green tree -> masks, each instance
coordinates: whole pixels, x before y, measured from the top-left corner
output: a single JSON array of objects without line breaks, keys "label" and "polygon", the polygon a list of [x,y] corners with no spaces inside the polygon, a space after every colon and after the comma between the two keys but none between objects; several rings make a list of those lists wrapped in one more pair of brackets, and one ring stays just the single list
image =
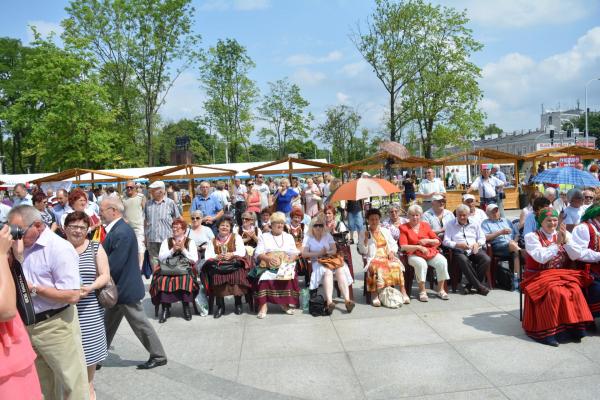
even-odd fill
[{"label": "green tree", "polygon": [[[192,33],[192,26],[194,9],[191,5],[191,0],[132,0],[126,1],[96,0],[73,0],[66,9],[70,16],[62,22],[65,31],[62,37],[67,45],[80,51],[90,60],[99,65],[118,88],[117,95],[126,119],[130,118],[133,125],[136,104],[130,104],[132,96],[139,92],[141,100],[148,166],[153,164],[152,138],[157,121],[158,112],[169,90],[183,70],[198,58],[198,53],[194,50],[200,38]],[[175,61],[181,62],[181,67],[174,68]]]},{"label": "green tree", "polygon": [[[588,135],[596,138],[596,148],[600,148],[600,112],[592,112],[590,111],[588,115]],[[575,127],[579,129],[580,134],[585,134],[585,114],[580,116],[580,117],[573,121]],[[565,127],[562,128],[566,131]]]},{"label": "green tree", "polygon": [[116,166],[123,157],[116,146],[119,141],[109,129],[114,120],[114,114],[109,110],[107,94],[93,73],[90,63],[71,53],[58,48],[55,44],[36,35],[36,39],[29,54],[26,58],[23,68],[22,90],[19,96],[1,117],[8,122],[9,132],[28,132],[23,138],[22,155],[33,170],[58,170],[73,167],[85,166],[91,168]]},{"label": "green tree", "polygon": [[155,159],[159,161],[160,165],[165,165],[170,164],[170,152],[176,148],[176,138],[187,136],[190,140],[189,150],[194,154],[195,163],[205,164],[213,162],[209,150],[209,146],[211,143],[211,138],[199,121],[187,119],[182,119],[176,122],[171,122],[162,127],[156,138],[155,155]]},{"label": "green tree", "polygon": [[388,124],[390,141],[397,141],[401,140],[401,128],[410,121],[402,119],[402,113],[399,109],[401,92],[405,85],[413,81],[423,65],[423,59],[418,57],[418,52],[428,34],[429,26],[426,22],[422,11],[426,6],[422,0],[411,0],[398,2],[393,0],[375,0],[375,9],[363,30],[359,25],[351,34],[351,39],[362,56],[371,66],[375,74],[384,87],[388,95],[389,113]]},{"label": "green tree", "polygon": [[266,143],[277,151],[278,158],[282,158],[288,151],[287,142],[292,139],[303,139],[308,137],[313,116],[305,111],[309,104],[309,102],[303,98],[297,85],[291,83],[287,78],[273,82],[269,82],[270,92],[263,96],[262,102],[258,109],[261,119],[266,122],[268,126],[260,130],[259,135]]},{"label": "green tree", "polygon": [[499,135],[503,133],[503,131],[501,128],[497,127],[495,123],[492,123],[485,127],[482,136],[492,135],[497,134],[495,135]]},{"label": "green tree", "polygon": [[326,119],[317,129],[317,136],[325,143],[329,145],[333,155],[333,163],[338,164],[345,164],[349,162],[354,161],[356,156],[360,153],[356,151],[361,144],[361,140],[357,134],[361,118],[357,111],[346,105],[339,105],[334,107],[330,107],[325,111]]},{"label": "green tree", "polygon": [[209,49],[200,68],[201,80],[206,91],[207,99],[204,104],[204,108],[207,114],[207,121],[215,131],[225,139],[229,146],[231,162],[237,162],[241,155],[243,147],[248,155],[249,136],[253,129],[251,108],[258,94],[255,83],[248,76],[250,69],[256,65],[247,54],[246,49],[234,39],[218,40],[217,44]]},{"label": "green tree", "polygon": [[410,80],[401,90],[402,106],[410,111],[410,119],[416,122],[419,140],[422,142],[424,157],[432,158],[434,146],[441,149],[449,145],[459,145],[479,136],[479,132],[483,131],[483,114],[479,109],[479,102],[483,96],[477,81],[481,77],[480,68],[470,61],[472,54],[482,48],[481,44],[473,39],[471,30],[466,27],[468,20],[465,11],[459,12],[452,8],[425,4],[417,2],[419,18],[423,25],[422,29],[429,34],[418,42],[414,63],[420,67],[414,79]]}]

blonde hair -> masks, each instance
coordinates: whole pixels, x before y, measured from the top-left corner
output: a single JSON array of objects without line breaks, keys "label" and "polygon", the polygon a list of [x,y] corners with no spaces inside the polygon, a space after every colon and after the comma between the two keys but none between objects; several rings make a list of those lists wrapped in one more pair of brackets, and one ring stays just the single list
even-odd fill
[{"label": "blonde hair", "polygon": [[272,224],[277,223],[281,223],[285,224],[286,222],[286,218],[284,213],[280,212],[276,212],[272,214],[269,220],[270,223]]},{"label": "blonde hair", "polygon": [[[308,233],[311,237],[314,237],[313,233],[314,225],[317,224],[321,224],[325,227],[325,217],[323,213],[319,213],[314,217],[312,219],[309,226]],[[327,233],[326,232],[325,230],[323,234]]]}]

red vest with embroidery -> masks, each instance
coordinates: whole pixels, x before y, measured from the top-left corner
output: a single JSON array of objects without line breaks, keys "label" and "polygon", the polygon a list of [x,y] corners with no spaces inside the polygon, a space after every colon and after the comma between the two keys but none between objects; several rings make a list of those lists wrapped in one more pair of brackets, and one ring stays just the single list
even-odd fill
[{"label": "red vest with embroidery", "polygon": [[[538,273],[544,269],[570,268],[571,264],[567,254],[562,245],[558,245],[559,250],[556,256],[555,256],[545,264],[541,264],[534,259],[526,252],[524,278],[527,278]],[[536,231],[542,247],[548,247],[551,245],[556,243],[556,235],[553,234],[552,241],[548,240],[545,234],[539,230]]]}]

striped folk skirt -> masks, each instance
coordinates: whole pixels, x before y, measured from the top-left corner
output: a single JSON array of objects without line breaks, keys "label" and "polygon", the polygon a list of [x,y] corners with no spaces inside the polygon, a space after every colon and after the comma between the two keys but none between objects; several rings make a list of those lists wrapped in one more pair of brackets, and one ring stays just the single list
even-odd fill
[{"label": "striped folk skirt", "polygon": [[160,272],[154,272],[150,285],[149,291],[153,305],[157,305],[163,303],[188,302],[188,303],[193,301],[199,290],[199,286],[191,274],[181,275],[160,275]]},{"label": "striped folk skirt", "polygon": [[269,303],[281,305],[293,305],[298,307],[299,303],[299,292],[300,292],[297,275],[292,280],[264,280],[256,282],[254,289],[254,306],[259,308],[263,305]]},{"label": "striped folk skirt", "polygon": [[586,327],[593,319],[582,290],[582,286],[590,285],[585,280],[581,271],[555,269],[543,271],[523,281],[523,290],[525,294],[525,308],[522,326],[528,336],[536,340],[541,340],[566,331],[585,331]]}]

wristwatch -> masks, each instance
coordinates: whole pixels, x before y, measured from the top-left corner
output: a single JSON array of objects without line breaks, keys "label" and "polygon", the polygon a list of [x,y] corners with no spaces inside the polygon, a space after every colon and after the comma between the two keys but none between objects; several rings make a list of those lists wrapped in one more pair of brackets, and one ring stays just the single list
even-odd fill
[{"label": "wristwatch", "polygon": [[36,297],[37,295],[37,285],[35,284],[33,284],[30,291],[31,295],[31,297]]}]

